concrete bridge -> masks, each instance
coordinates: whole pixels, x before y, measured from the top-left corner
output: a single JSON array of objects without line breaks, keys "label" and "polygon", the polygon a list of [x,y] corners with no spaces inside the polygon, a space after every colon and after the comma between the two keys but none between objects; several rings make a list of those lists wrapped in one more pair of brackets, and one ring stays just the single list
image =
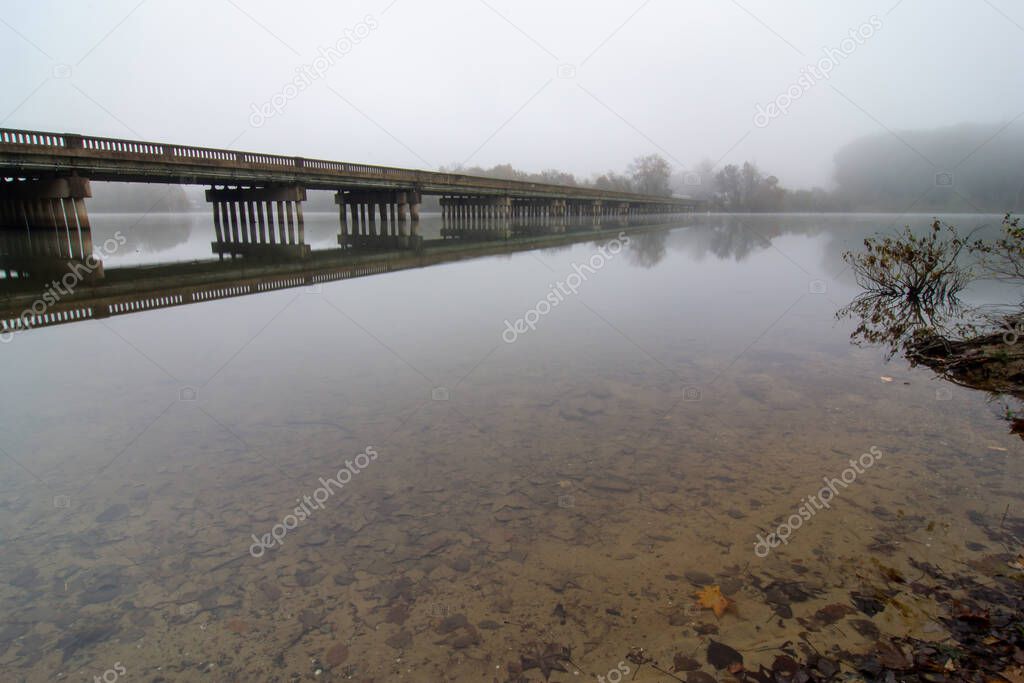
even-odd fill
[{"label": "concrete bridge", "polygon": [[303,205],[307,190],[334,190],[339,213],[339,245],[346,247],[386,235],[397,249],[416,240],[422,195],[440,195],[444,217],[463,220],[575,218],[687,213],[700,209],[697,200],[642,195],[580,187],[517,181],[326,160],[62,133],[0,129],[0,228],[64,232],[72,246],[68,257],[79,260],[92,254],[89,220],[84,200],[91,196],[90,180],[210,186],[205,198],[211,204],[215,239],[211,248],[221,257],[268,255],[304,258],[310,253],[304,237]]}]

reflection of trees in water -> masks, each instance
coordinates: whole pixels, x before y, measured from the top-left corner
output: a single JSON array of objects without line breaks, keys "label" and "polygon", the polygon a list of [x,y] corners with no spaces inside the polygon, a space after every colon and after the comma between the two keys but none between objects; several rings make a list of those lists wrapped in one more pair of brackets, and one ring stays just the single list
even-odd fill
[{"label": "reflection of trees in water", "polygon": [[215,235],[210,214],[101,214],[91,216],[93,240],[97,246],[120,231],[127,241],[121,249],[127,252],[158,253],[188,242],[195,226],[201,231],[205,227],[208,231],[208,236],[204,234],[204,241],[212,241]]},{"label": "reflection of trees in water", "polygon": [[954,327],[967,316],[967,309],[959,298],[971,279],[971,270],[964,265],[961,255],[974,248],[975,243],[959,234],[955,229],[935,221],[931,229],[923,234],[917,234],[908,228],[894,236],[878,235],[865,240],[862,249],[844,255],[861,290],[849,305],[839,311],[836,316],[854,318],[858,323],[851,338],[857,343],[889,345],[891,355],[903,350],[913,362],[916,348],[924,337],[947,339],[955,332]]},{"label": "reflection of trees in water", "polygon": [[[848,270],[843,257],[843,252],[861,247],[865,238],[877,233],[894,234],[909,223],[916,229],[926,229],[935,218],[929,215],[843,214],[796,214],[776,215],[754,214],[716,214],[694,217],[694,224],[686,229],[673,231],[667,244],[670,248],[684,251],[697,260],[705,259],[709,254],[721,260],[730,259],[740,262],[757,253],[771,247],[772,242],[781,237],[792,235],[820,236],[822,249],[819,264],[801,263],[806,267],[817,265],[823,273],[831,276]],[[962,217],[964,229],[972,229],[982,225],[990,225],[992,232],[980,231],[979,236],[994,236],[999,230],[999,218],[989,215]]]},{"label": "reflection of trees in water", "polygon": [[179,185],[110,182],[92,181],[92,196],[88,203],[91,211],[106,213],[146,213],[150,214],[187,212],[191,207],[184,188]]},{"label": "reflection of trees in water", "polygon": [[667,229],[650,232],[638,233],[629,236],[628,252],[629,262],[634,265],[646,268],[651,268],[663,260],[666,254],[666,246],[668,234]]},{"label": "reflection of trees in water", "polygon": [[[900,352],[912,366],[924,365],[943,378],[959,385],[988,392],[991,396],[1024,399],[1024,344],[1018,344],[1024,334],[1024,304],[1020,299],[1020,288],[1024,280],[1024,228],[1008,216],[1003,225],[1004,237],[993,240],[977,239],[978,230],[964,234],[936,219],[928,231],[903,230],[893,235],[876,235],[865,239],[862,248],[843,254],[861,290],[853,300],[836,314],[838,318],[850,317],[858,324],[850,337],[854,343],[889,346],[890,356]],[[1015,288],[1006,292],[1013,299],[1002,304],[965,305],[960,296],[976,278],[1007,280]],[[1004,417],[1011,422],[1011,431],[1024,437],[1024,416],[1006,405]]]},{"label": "reflection of trees in water", "polygon": [[741,262],[755,252],[770,247],[771,240],[780,235],[789,233],[808,234],[820,231],[820,224],[804,220],[799,217],[785,217],[745,215],[714,215],[701,218],[699,224],[684,230],[677,231],[672,243],[688,252],[697,260],[703,260],[709,253],[722,260],[730,258]]}]

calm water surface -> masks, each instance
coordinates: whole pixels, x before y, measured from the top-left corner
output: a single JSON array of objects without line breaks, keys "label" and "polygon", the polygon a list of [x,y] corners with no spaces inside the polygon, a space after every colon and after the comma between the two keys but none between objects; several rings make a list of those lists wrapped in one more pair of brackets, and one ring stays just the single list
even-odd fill
[{"label": "calm water surface", "polygon": [[[9,681],[92,680],[119,665],[137,681],[498,681],[533,641],[571,646],[575,666],[552,681],[593,680],[618,666],[638,646],[667,666],[676,653],[703,657],[711,638],[744,652],[748,668],[769,664],[785,641],[809,643],[819,651],[864,649],[884,633],[941,637],[940,605],[907,589],[879,615],[832,613],[825,607],[920,576],[912,561],[969,573],[1005,550],[1001,529],[1021,527],[1021,444],[999,417],[1000,403],[848,342],[852,323],[834,317],[857,291],[840,255],[875,231],[930,217],[700,217],[679,228],[639,235],[511,345],[501,334],[597,252],[598,244],[578,244],[295,289],[35,330],[0,348],[6,390],[0,400],[0,680]],[[106,265],[209,258],[209,218],[153,217],[132,236],[130,216],[94,221],[96,232],[124,230],[130,244]],[[882,454],[763,558],[755,545],[869,448]],[[717,584],[732,604],[719,616],[693,602],[700,584]],[[337,227],[327,213],[306,219],[310,243],[328,247]],[[348,460],[359,470],[341,489],[317,492]],[[999,217],[972,216],[957,222],[998,225]],[[280,538],[269,549],[252,544],[274,530]],[[635,680],[669,680],[646,666]]]}]

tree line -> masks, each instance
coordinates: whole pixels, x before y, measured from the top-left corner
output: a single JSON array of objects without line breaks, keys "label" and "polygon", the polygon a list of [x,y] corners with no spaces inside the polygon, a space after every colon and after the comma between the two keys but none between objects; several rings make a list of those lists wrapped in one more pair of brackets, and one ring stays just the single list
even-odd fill
[{"label": "tree line", "polygon": [[999,124],[963,124],[934,130],[885,132],[856,139],[839,150],[834,157],[833,187],[792,190],[782,186],[778,178],[750,162],[718,168],[706,160],[691,171],[674,176],[676,191],[706,200],[711,210],[741,212],[965,212],[994,213],[1016,212],[1024,209],[1024,127]]},{"label": "tree line", "polygon": [[631,192],[655,196],[663,196],[668,197],[674,194],[672,183],[673,170],[669,162],[658,154],[637,157],[622,174],[611,171],[585,179],[577,178],[574,174],[554,169],[550,169],[535,173],[518,170],[509,164],[502,164],[487,168],[478,166],[466,167],[459,165],[439,168],[443,172],[456,173],[508,180],[544,183],[581,187],[589,187],[611,191]]},{"label": "tree line", "polygon": [[450,167],[448,171],[499,178],[549,183],[664,196],[685,196],[705,200],[712,211],[739,212],[1001,212],[1024,211],[1024,125],[984,124],[965,124],[932,130],[883,132],[854,140],[835,153],[831,187],[789,189],[773,174],[748,161],[719,167],[707,160],[690,169],[676,169],[658,153],[636,158],[623,173],[611,171],[585,179],[552,168],[538,173],[523,172],[507,164],[491,167]]}]

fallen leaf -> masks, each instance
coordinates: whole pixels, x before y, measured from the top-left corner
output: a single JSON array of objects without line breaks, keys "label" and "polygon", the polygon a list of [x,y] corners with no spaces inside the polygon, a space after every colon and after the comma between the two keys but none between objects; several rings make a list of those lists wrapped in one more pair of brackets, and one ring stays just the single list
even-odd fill
[{"label": "fallen leaf", "polygon": [[329,649],[325,656],[325,662],[328,667],[334,667],[340,665],[348,658],[349,650],[347,646],[342,643],[338,643]]},{"label": "fallen leaf", "polygon": [[800,665],[792,658],[786,655],[779,655],[775,657],[772,666],[772,671],[776,674],[776,678],[790,679],[796,676],[800,670]]},{"label": "fallen leaf", "polygon": [[1012,683],[1024,683],[1024,668],[1018,667],[1005,670],[999,675]]},{"label": "fallen leaf", "polygon": [[675,653],[673,661],[673,671],[678,672],[693,671],[699,669],[701,665],[696,659],[686,656],[681,653]]},{"label": "fallen leaf", "polygon": [[716,678],[702,671],[691,671],[686,674],[686,683],[717,683]]},{"label": "fallen leaf", "polygon": [[893,382],[893,378],[888,376],[882,376],[881,375],[880,380],[887,383]]},{"label": "fallen leaf", "polygon": [[716,617],[721,617],[730,606],[730,602],[722,593],[719,585],[709,585],[698,591],[696,595],[699,607],[710,609],[715,613]]},{"label": "fallen leaf", "polygon": [[533,669],[539,669],[544,677],[545,681],[549,680],[552,672],[568,672],[562,664],[570,662],[571,653],[569,648],[555,643],[531,643],[528,647],[528,652],[521,656],[521,663],[522,671],[527,671]]},{"label": "fallen leaf", "polygon": [[737,651],[729,646],[717,641],[711,640],[709,644],[707,654],[708,662],[718,670],[727,669],[731,671],[737,664],[742,670],[743,659],[742,655]]},{"label": "fallen leaf", "polygon": [[854,609],[845,604],[837,603],[822,608],[817,611],[814,616],[815,621],[824,626],[827,626],[835,623],[847,615],[854,613]]},{"label": "fallen leaf", "polygon": [[882,642],[878,642],[875,647],[875,651],[878,661],[883,667],[899,671],[903,671],[911,669],[914,664],[913,658],[907,654],[907,652],[896,644],[889,644]]}]

